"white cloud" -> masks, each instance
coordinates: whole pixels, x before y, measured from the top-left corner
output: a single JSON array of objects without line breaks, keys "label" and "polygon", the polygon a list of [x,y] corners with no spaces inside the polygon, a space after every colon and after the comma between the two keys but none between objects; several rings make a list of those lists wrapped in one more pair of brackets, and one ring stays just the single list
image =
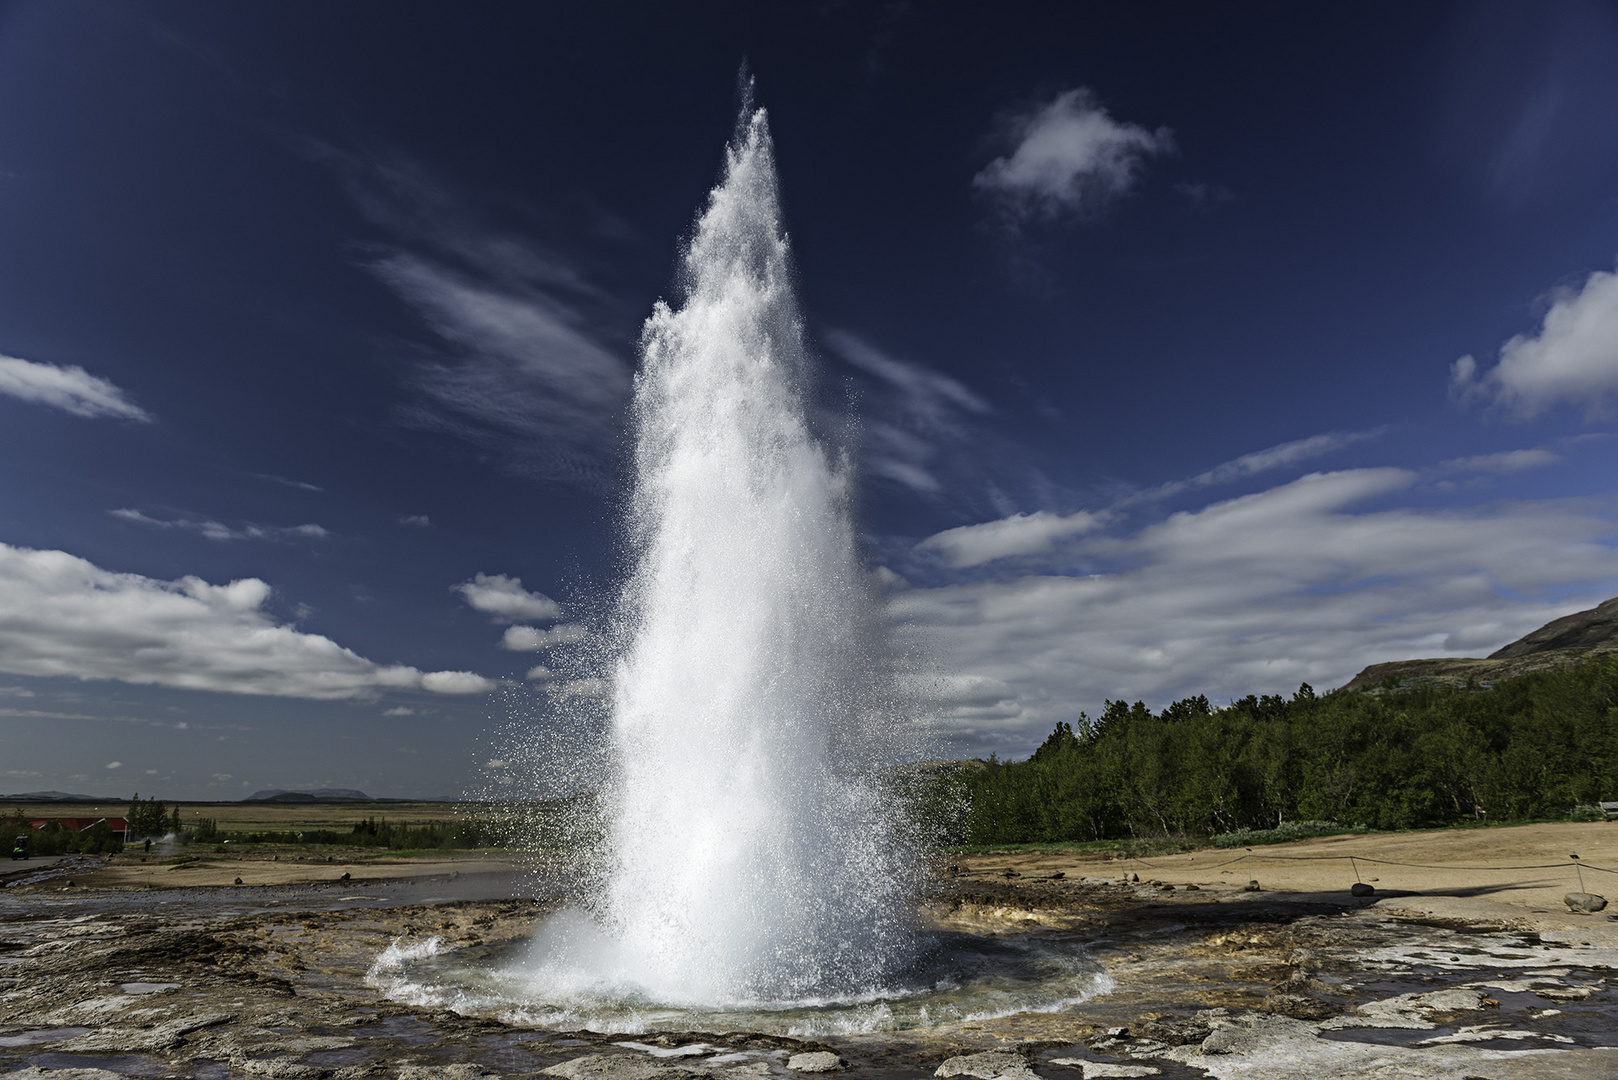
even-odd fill
[{"label": "white cloud", "polygon": [[1563,403],[1581,406],[1593,417],[1618,401],[1618,272],[1592,272],[1581,288],[1556,291],[1536,333],[1516,335],[1502,345],[1497,364],[1485,373],[1472,355],[1462,357],[1451,366],[1451,393],[1462,402],[1489,402],[1527,419]]},{"label": "white cloud", "polygon": [[531,681],[546,681],[553,677],[554,673],[551,669],[542,665],[537,665],[532,667],[526,672],[525,679]]},{"label": "white cloud", "polygon": [[425,528],[430,527],[431,523],[428,515],[407,515],[398,518],[398,524],[418,528]]},{"label": "white cloud", "polygon": [[501,647],[513,651],[538,651],[558,645],[574,643],[583,639],[586,633],[584,627],[578,624],[559,624],[546,631],[540,631],[533,627],[524,625],[509,626],[502,637]]},{"label": "white cloud", "polygon": [[152,417],[128,398],[125,392],[106,379],[91,375],[76,365],[62,366],[36,362],[0,355],[0,394],[57,408],[81,417],[111,417],[150,423]]},{"label": "white cloud", "polygon": [[1448,460],[1439,466],[1440,470],[1483,473],[1509,473],[1547,466],[1562,461],[1561,456],[1546,448],[1529,448]]},{"label": "white cloud", "polygon": [[1043,107],[1009,121],[1006,134],[1016,143],[1010,154],[994,160],[974,178],[974,185],[996,196],[1012,220],[1073,214],[1091,215],[1133,187],[1146,157],[1173,150],[1172,133],[1165,127],[1153,132],[1132,123],[1115,121],[1086,88],[1064,91]]},{"label": "white cloud", "polygon": [[122,767],[122,761],[113,761],[106,764],[104,768],[111,770],[117,769]]},{"label": "white cloud", "polygon": [[497,623],[512,623],[520,621],[547,621],[561,618],[561,607],[550,597],[524,589],[519,578],[502,575],[489,575],[479,572],[472,580],[453,587],[472,608],[491,615]]},{"label": "white cloud", "polygon": [[415,714],[415,710],[405,706],[398,706],[387,709],[383,711],[383,716],[409,716]]},{"label": "white cloud", "polygon": [[927,538],[917,545],[919,550],[938,555],[946,565],[955,568],[966,568],[1009,557],[1046,555],[1054,551],[1058,543],[1093,531],[1106,522],[1107,516],[1083,510],[1064,516],[1044,511],[1016,515],[995,521],[949,529]]},{"label": "white cloud", "polygon": [[423,672],[405,665],[378,665],[320,635],[308,634],[278,623],[262,609],[272,590],[265,582],[251,577],[216,586],[191,575],[172,582],[108,571],[62,551],[36,550],[0,544],[0,671],[29,676],[62,676],[235,693],[320,699],[368,698],[388,689],[421,689],[448,694],[490,691],[496,683],[468,672]]},{"label": "white cloud", "polygon": [[1074,540],[1062,554],[1090,571],[1077,577],[1034,566],[1019,577],[909,589],[888,599],[899,633],[918,654],[936,656],[947,677],[917,696],[941,731],[969,752],[1027,753],[1057,721],[1098,709],[1105,698],[1142,698],[1154,707],[1200,692],[1217,701],[1253,693],[1289,692],[1306,680],[1322,690],[1340,685],[1369,663],[1426,656],[1481,655],[1553,618],[1607,598],[1618,585],[1618,530],[1612,506],[1570,498],[1433,510],[1414,505],[1422,473],[1382,467],[1312,475],[1257,493],[1177,514],[1128,534],[1091,533]]},{"label": "white cloud", "polygon": [[1237,457],[1187,479],[1170,481],[1127,497],[1118,503],[1122,506],[1168,498],[1194,489],[1235,482],[1335,452],[1357,443],[1379,438],[1386,429],[1377,429],[1353,432],[1327,432],[1284,443]]},{"label": "white cloud", "polygon": [[238,528],[233,528],[217,521],[180,518],[167,520],[153,518],[136,509],[122,508],[108,511],[109,515],[131,522],[151,527],[194,532],[213,541],[230,541],[250,539],[284,540],[293,539],[324,539],[330,535],[328,530],[316,524],[306,524],[292,527],[262,526],[250,523]]}]

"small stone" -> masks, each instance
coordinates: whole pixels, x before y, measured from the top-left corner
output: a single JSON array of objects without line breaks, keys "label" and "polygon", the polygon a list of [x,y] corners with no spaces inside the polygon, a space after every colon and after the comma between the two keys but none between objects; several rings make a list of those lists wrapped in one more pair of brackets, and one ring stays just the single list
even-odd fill
[{"label": "small stone", "polygon": [[846,1062],[832,1051],[795,1053],[788,1060],[786,1066],[790,1070],[809,1073],[821,1073],[838,1071],[846,1067]]},{"label": "small stone", "polygon": [[344,881],[350,880],[351,876],[349,872],[345,872],[340,876],[339,880]]},{"label": "small stone", "polygon": [[1567,893],[1564,897],[1564,903],[1574,912],[1593,914],[1602,910],[1607,906],[1607,901],[1600,895],[1576,891]]},{"label": "small stone", "polygon": [[1105,1034],[1110,1037],[1115,1038],[1125,1038],[1129,1037],[1130,1032],[1128,1027],[1122,1026],[1105,1029]]},{"label": "small stone", "polygon": [[1200,891],[1200,886],[1194,883],[1183,886],[1188,891]]},{"label": "small stone", "polygon": [[234,884],[239,886],[243,884],[243,879],[237,876],[234,880]]},{"label": "small stone", "polygon": [[1252,1048],[1253,1038],[1250,1032],[1235,1028],[1226,1027],[1215,1030],[1202,1042],[1201,1049],[1204,1054],[1243,1054]]},{"label": "small stone", "polygon": [[1140,880],[1138,876],[1138,873],[1130,874],[1129,881],[1133,883],[1139,883]]},{"label": "small stone", "polygon": [[977,1053],[949,1058],[935,1070],[934,1076],[941,1078],[960,1076],[974,1077],[978,1080],[999,1080],[1003,1077],[1013,1080],[1038,1080],[1037,1076],[1029,1066],[1028,1060],[1022,1055],[1006,1051],[985,1051]]},{"label": "small stone", "polygon": [[1350,889],[1351,895],[1357,897],[1367,897],[1375,894],[1375,889],[1372,885],[1362,882],[1355,882]]},{"label": "small stone", "polygon": [[1246,886],[1244,886],[1243,891],[1254,892],[1263,891],[1258,881],[1255,879],[1249,881]]},{"label": "small stone", "polygon": [[1061,871],[1054,871],[1047,875],[1047,880],[1061,880],[1065,878],[1065,872]]},{"label": "small stone", "polygon": [[1013,869],[1007,867],[1003,872],[1003,876],[1006,878],[1014,878],[1021,877],[1019,873]]}]

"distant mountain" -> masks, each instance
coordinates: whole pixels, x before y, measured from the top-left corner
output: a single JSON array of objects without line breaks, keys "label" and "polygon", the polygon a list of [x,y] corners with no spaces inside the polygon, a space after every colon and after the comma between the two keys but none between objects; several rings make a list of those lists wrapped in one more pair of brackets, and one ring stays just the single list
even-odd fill
[{"label": "distant mountain", "polygon": [[1495,682],[1515,676],[1562,667],[1596,655],[1618,652],[1618,596],[1594,608],[1561,617],[1490,654],[1487,658],[1437,658],[1400,661],[1369,665],[1343,688],[1351,691],[1377,688],[1391,678],[1401,683],[1424,680]]},{"label": "distant mountain", "polygon": [[73,802],[119,802],[124,800],[89,795],[68,793],[57,791],[41,791],[0,796],[0,800],[22,802],[39,802],[50,801]]},{"label": "distant mountain", "polygon": [[328,789],[309,791],[289,791],[281,789],[267,789],[256,792],[243,800],[245,802],[274,802],[285,803],[347,801],[373,801],[366,793],[353,789]]}]

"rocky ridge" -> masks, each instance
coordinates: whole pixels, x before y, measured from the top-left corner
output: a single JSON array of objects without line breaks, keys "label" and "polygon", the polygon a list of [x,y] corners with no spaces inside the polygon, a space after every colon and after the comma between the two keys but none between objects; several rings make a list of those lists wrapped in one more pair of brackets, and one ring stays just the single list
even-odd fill
[{"label": "rocky ridge", "polygon": [[1372,690],[1392,680],[1402,684],[1425,680],[1494,682],[1522,675],[1563,667],[1597,655],[1618,653],[1618,596],[1595,607],[1559,618],[1482,658],[1430,658],[1388,662],[1367,666],[1342,688],[1346,690]]}]

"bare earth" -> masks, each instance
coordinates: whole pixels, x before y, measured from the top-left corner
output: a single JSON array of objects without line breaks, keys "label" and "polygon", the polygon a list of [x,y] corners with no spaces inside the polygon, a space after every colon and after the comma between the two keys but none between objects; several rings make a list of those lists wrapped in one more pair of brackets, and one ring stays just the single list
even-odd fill
[{"label": "bare earth", "polygon": [[[533,1030],[510,1016],[457,1015],[388,1000],[371,970],[388,944],[441,936],[449,949],[486,950],[524,939],[549,910],[565,867],[538,868],[509,859],[241,858],[211,851],[189,864],[132,854],[98,867],[82,859],[0,875],[0,1075],[30,1080],[112,1080],[116,1075],[428,1080],[545,1075],[580,1080],[786,1080],[794,1053],[830,1051],[854,1077],[926,1078],[936,1071],[988,1080],[1084,1080],[1104,1076],[1494,1080],[1618,1076],[1618,923],[1611,914],[1569,915],[1560,898],[1579,884],[1569,854],[1592,866],[1618,870],[1618,822],[1321,839],[1248,851],[1208,851],[1144,861],[1043,854],[989,854],[943,860],[923,910],[934,926],[1082,951],[1104,966],[1116,985],[1106,994],[1061,1010],[882,1033],[797,1039],[743,1032],[621,1035]],[[1586,890],[1618,898],[1617,875],[1585,869]],[[1376,895],[1351,897],[1357,864],[1357,872]],[[1544,865],[1532,870],[1467,870],[1459,867]]]}]

